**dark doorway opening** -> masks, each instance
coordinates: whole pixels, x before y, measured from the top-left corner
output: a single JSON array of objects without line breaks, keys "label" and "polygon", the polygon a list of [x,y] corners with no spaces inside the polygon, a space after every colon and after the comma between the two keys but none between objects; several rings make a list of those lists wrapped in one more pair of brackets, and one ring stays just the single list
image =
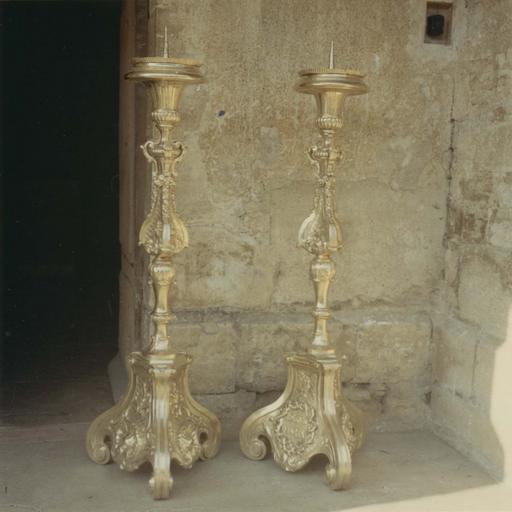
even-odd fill
[{"label": "dark doorway opening", "polygon": [[[63,394],[80,410],[80,393],[88,394],[88,385],[94,385],[97,399],[99,386],[108,395],[106,366],[117,350],[117,320],[119,259],[118,224],[118,122],[120,1],[54,1],[50,2],[5,2],[1,4],[2,56],[2,260],[2,358],[1,363],[3,423],[16,422],[29,410],[38,415],[38,422],[52,421],[53,415],[71,415],[69,407],[58,403]],[[31,404],[22,405],[24,395]]]}]

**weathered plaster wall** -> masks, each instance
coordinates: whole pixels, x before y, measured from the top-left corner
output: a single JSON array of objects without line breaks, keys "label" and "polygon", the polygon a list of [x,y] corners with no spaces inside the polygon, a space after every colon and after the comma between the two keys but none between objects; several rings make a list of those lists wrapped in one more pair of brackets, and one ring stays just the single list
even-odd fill
[{"label": "weathered plaster wall", "polygon": [[436,308],[444,313],[435,317],[432,408],[434,424],[438,433],[481,462],[497,476],[510,478],[512,447],[511,443],[512,419],[510,412],[512,381],[510,366],[512,362],[512,326],[510,311],[512,300],[512,142],[511,98],[512,74],[512,1],[469,1],[459,5],[467,21],[466,35],[460,47],[455,76],[452,121],[452,161],[450,167],[449,211],[446,238],[445,288]]},{"label": "weathered plaster wall", "polygon": [[[177,277],[173,300],[178,319],[174,326],[176,346],[196,356],[191,375],[192,390],[221,416],[227,436],[235,436],[240,421],[251,411],[274,398],[285,383],[284,353],[307,345],[311,331],[312,288],[308,276],[309,256],[295,246],[298,228],[312,207],[313,173],[304,150],[315,141],[313,98],[296,93],[293,88],[299,69],[325,65],[331,38],[335,40],[338,66],[359,68],[368,75],[369,95],[347,100],[342,141],[345,157],[338,173],[338,206],[344,232],[345,247],[336,257],[339,272],[330,292],[334,313],[330,330],[341,357],[346,357],[345,382],[348,395],[367,411],[373,429],[402,429],[420,427],[428,422],[431,385],[431,338],[430,297],[442,283],[448,178],[452,162],[452,115],[454,92],[454,67],[465,24],[463,8],[455,11],[456,32],[453,46],[423,44],[425,5],[424,1],[324,0],[237,0],[163,1],[151,0],[140,15],[147,17],[149,53],[162,50],[164,26],[168,27],[172,55],[200,58],[209,82],[186,92],[182,102],[183,122],[175,133],[189,148],[180,168],[178,207],[190,230],[191,246],[176,259]],[[148,311],[151,307],[151,292],[142,289],[143,261],[135,249],[131,259],[137,280],[129,291]],[[141,344],[143,337],[136,334],[127,342],[121,336],[121,351],[125,354]],[[147,194],[140,177],[134,190],[137,212]],[[133,214],[130,234],[132,249],[141,218]],[[132,148],[143,142],[144,134],[137,134]]]},{"label": "weathered plaster wall", "polygon": [[[452,78],[441,72],[436,53],[429,52],[422,42],[424,2],[324,1],[221,1],[150,1],[150,24],[157,48],[161,48],[164,24],[169,27],[171,48],[174,54],[192,56],[202,59],[210,83],[187,93],[182,106],[186,114],[180,133],[190,148],[182,166],[179,195],[181,212],[188,221],[194,246],[179,259],[183,269],[178,275],[176,303],[177,308],[234,308],[266,311],[311,302],[312,294],[307,273],[309,255],[295,248],[298,227],[311,209],[313,174],[304,150],[315,141],[313,98],[294,92],[298,69],[326,64],[331,37],[335,40],[339,66],[360,68],[367,73],[371,94],[347,101],[343,138],[344,162],[339,172],[339,211],[345,234],[345,247],[338,257],[338,277],[331,294],[333,305],[358,308],[364,305],[405,305],[424,302],[440,276],[443,256],[441,241],[445,223],[446,175]],[[441,51],[443,65],[450,50]]]}]

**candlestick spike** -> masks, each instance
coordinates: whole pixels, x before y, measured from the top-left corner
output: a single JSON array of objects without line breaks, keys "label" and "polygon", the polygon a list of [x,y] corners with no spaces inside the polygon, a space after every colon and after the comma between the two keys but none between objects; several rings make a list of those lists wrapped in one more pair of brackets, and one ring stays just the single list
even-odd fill
[{"label": "candlestick spike", "polygon": [[330,69],[334,69],[335,65],[334,52],[334,43],[332,39],[331,41],[330,53],[329,62],[329,67]]},{"label": "candlestick spike", "polygon": [[163,54],[164,58],[168,58],[169,57],[168,44],[168,31],[167,26],[165,26],[164,31],[164,47]]}]

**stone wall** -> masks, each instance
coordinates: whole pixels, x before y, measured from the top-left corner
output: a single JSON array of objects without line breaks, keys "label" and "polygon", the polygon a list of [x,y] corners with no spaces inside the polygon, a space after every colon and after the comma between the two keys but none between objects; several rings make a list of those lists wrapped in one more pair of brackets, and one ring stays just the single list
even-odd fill
[{"label": "stone wall", "polygon": [[[149,1],[147,9],[139,8],[139,23],[147,15],[147,51],[162,52],[164,26],[168,26],[171,54],[182,57],[195,57],[203,62],[208,83],[186,91],[182,104],[183,122],[175,134],[189,147],[180,169],[177,205],[190,230],[190,247],[176,258],[177,278],[172,301],[178,320],[174,327],[176,346],[196,356],[191,375],[192,390],[221,415],[228,438],[235,435],[242,417],[273,398],[285,385],[284,353],[305,347],[311,338],[313,292],[308,273],[310,255],[295,246],[298,227],[311,210],[314,181],[305,150],[316,141],[314,100],[293,90],[300,69],[326,65],[331,38],[335,41],[338,67],[359,68],[368,75],[369,95],[347,100],[342,141],[345,154],[338,181],[338,206],[346,245],[336,257],[339,272],[330,292],[334,313],[330,328],[340,356],[344,358],[346,392],[367,412],[373,429],[402,429],[422,427],[429,417],[431,345],[430,295],[442,277],[444,236],[453,80],[447,69],[456,55],[452,47],[434,48],[423,44],[424,4],[417,1],[408,2],[271,0]],[[142,345],[148,323],[133,327],[152,307],[152,298],[144,277],[144,261],[134,243],[140,223],[140,205],[147,201],[147,179],[140,176],[146,167],[140,163],[127,169],[133,188],[129,199],[135,207],[122,238],[124,257],[121,325],[133,324],[131,334],[122,329],[120,344],[122,355]],[[144,139],[144,132],[131,133],[132,145],[121,150],[132,152]]]},{"label": "stone wall", "polygon": [[[149,0],[144,9],[140,0],[139,21],[147,27],[147,47],[138,51],[161,53],[165,25],[169,30],[171,55],[201,59],[209,83],[187,90],[182,101],[183,121],[175,134],[189,148],[179,169],[178,208],[190,231],[190,247],[176,258],[177,280],[173,293],[175,345],[195,355],[190,386],[199,399],[220,415],[226,437],[235,437],[241,421],[253,410],[274,399],[285,384],[284,353],[305,347],[311,337],[313,290],[308,276],[309,254],[295,246],[298,228],[311,209],[314,180],[305,151],[316,140],[314,99],[293,91],[299,69],[326,65],[331,38],[335,42],[338,67],[359,68],[367,75],[370,94],[347,100],[342,140],[345,157],[338,171],[338,207],[344,234],[344,248],[335,258],[339,269],[330,294],[333,313],[329,331],[345,364],[344,377],[347,394],[367,412],[373,430],[420,428],[430,423],[432,380],[432,317],[435,321],[436,380],[434,410],[436,424],[447,440],[458,425],[444,422],[443,402],[457,395],[449,376],[458,363],[448,363],[443,377],[439,368],[450,348],[443,345],[465,340],[449,334],[457,331],[445,313],[448,298],[455,309],[455,295],[465,288],[469,290],[456,311],[460,321],[479,314],[471,293],[474,265],[490,265],[488,257],[473,257],[457,230],[477,234],[481,218],[460,217],[468,204],[482,205],[480,182],[463,164],[463,152],[455,145],[465,137],[467,162],[476,156],[471,152],[471,132],[484,117],[494,137],[509,115],[504,103],[496,104],[491,118],[477,112],[476,99],[487,82],[499,84],[497,68],[506,65],[507,54],[493,64],[493,48],[482,49],[473,71],[471,63],[477,43],[470,44],[470,31],[477,30],[480,17],[468,24],[469,13],[481,13],[480,2],[461,2],[455,7],[453,45],[424,44],[425,2],[421,0],[343,0],[196,0]],[[140,163],[126,170],[134,188],[127,200],[134,201],[135,211],[121,237],[123,249],[131,248],[129,267],[135,276],[122,294],[124,306],[121,323],[136,322],[132,337],[120,335],[121,354],[143,346],[152,298],[146,283],[142,253],[135,245],[142,205],[147,206],[147,177],[141,177],[146,165]],[[507,240],[503,212],[493,218],[494,239]],[[457,200],[457,169],[467,169],[467,194]],[[144,132],[131,133],[131,152],[144,141]],[[490,175],[483,166],[480,173],[489,185]],[[447,220],[447,197],[450,189],[450,215]],[[497,160],[488,170],[499,174]],[[481,139],[489,151],[494,141]],[[443,245],[446,225],[450,234]],[[495,310],[490,300],[485,307]]]},{"label": "stone wall", "polygon": [[512,416],[510,412],[512,381],[509,368],[512,361],[512,336],[509,319],[512,300],[512,261],[510,257],[512,246],[512,125],[511,121],[512,51],[510,28],[512,21],[512,3],[508,1],[485,2],[473,1],[461,5],[467,22],[466,33],[460,46],[454,84],[451,145],[452,153],[449,177],[450,183],[446,240],[445,288],[435,309],[443,312],[435,317],[433,371],[434,381],[432,400],[433,421],[437,432],[483,464],[498,477],[510,477],[511,462],[506,460],[505,453],[511,453]]}]

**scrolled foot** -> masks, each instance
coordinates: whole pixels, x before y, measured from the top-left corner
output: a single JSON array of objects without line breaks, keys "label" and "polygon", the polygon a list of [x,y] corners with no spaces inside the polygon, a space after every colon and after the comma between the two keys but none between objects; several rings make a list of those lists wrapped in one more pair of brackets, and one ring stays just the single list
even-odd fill
[{"label": "scrolled foot", "polygon": [[326,465],[325,472],[326,479],[327,483],[332,490],[340,490],[348,488],[350,484],[351,476],[351,465],[339,465],[337,466],[330,463]]},{"label": "scrolled foot", "polygon": [[86,447],[90,457],[95,463],[105,464],[112,460],[124,470],[132,471],[149,461],[153,467],[153,473],[149,483],[153,499],[168,499],[174,482],[170,469],[172,460],[189,469],[197,459],[209,459],[216,455],[219,449],[221,432],[218,418],[195,401],[188,391],[187,370],[192,358],[184,354],[160,355],[133,353],[129,360],[129,386],[124,398],[115,406],[98,417],[91,425],[87,434]]},{"label": "scrolled foot", "polygon": [[101,415],[92,423],[87,432],[86,441],[86,450],[91,460],[98,464],[106,464],[112,460],[111,451],[109,446],[106,441],[107,438],[110,434],[106,427],[111,416],[111,410],[110,410]]},{"label": "scrolled foot", "polygon": [[267,446],[265,442],[260,438],[256,437],[250,438],[241,438],[240,446],[243,453],[246,457],[252,460],[260,460],[264,459],[267,453]]},{"label": "scrolled foot", "polygon": [[248,458],[252,460],[263,460],[267,454],[268,446],[263,438],[266,434],[264,424],[265,419],[269,414],[277,409],[276,401],[268,406],[253,413],[244,421],[240,431],[240,447],[243,454]]},{"label": "scrolled foot", "polygon": [[352,463],[350,449],[342,435],[336,435],[331,440],[331,452],[328,456],[329,462],[326,467],[326,479],[328,484],[331,489],[336,490],[346,489],[350,484],[352,469]]},{"label": "scrolled foot", "polygon": [[88,455],[92,461],[98,464],[108,464],[111,460],[111,455],[110,450],[107,444],[102,440],[97,440],[87,443],[87,451]]},{"label": "scrolled foot", "polygon": [[212,428],[209,432],[204,434],[204,439],[201,440],[201,447],[200,460],[206,460],[215,457],[219,450],[220,444],[220,423],[215,417]]},{"label": "scrolled foot", "polygon": [[154,499],[165,499],[169,498],[173,485],[173,479],[170,473],[170,470],[167,471],[163,470],[154,471],[149,483],[152,495]]}]

